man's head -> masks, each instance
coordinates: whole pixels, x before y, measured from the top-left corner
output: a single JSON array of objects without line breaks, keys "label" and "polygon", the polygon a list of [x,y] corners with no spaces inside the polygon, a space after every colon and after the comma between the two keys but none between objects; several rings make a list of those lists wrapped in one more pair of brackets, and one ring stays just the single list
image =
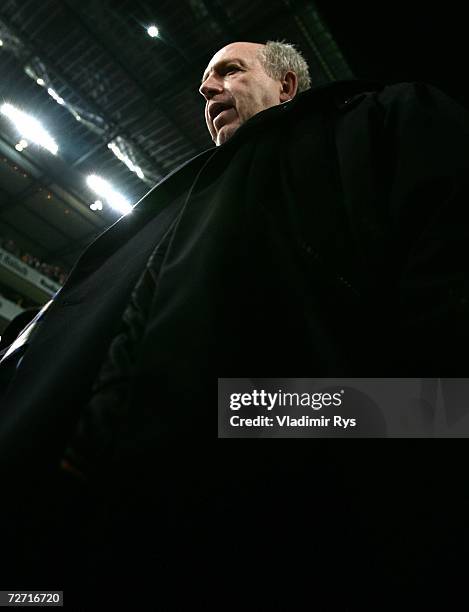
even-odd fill
[{"label": "man's head", "polygon": [[215,54],[208,65],[203,77],[199,92],[206,98],[205,117],[207,126],[214,142],[219,146],[227,141],[241,125],[251,117],[265,109],[278,105],[293,98],[298,91],[303,91],[311,87],[307,64],[299,52],[291,45],[285,43],[268,41],[265,45],[256,43],[238,42],[227,45]]}]

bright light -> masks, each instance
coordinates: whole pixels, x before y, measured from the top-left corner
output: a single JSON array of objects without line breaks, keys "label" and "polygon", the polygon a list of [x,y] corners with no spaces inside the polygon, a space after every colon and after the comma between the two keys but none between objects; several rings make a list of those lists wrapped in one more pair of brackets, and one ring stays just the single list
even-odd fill
[{"label": "bright light", "polygon": [[65,105],[65,102],[52,88],[48,88],[47,92],[57,103],[61,105]]},{"label": "bright light", "polygon": [[0,112],[11,120],[22,137],[39,145],[48,150],[55,156],[58,151],[58,145],[47,131],[43,127],[39,121],[31,116],[23,112],[9,103],[4,103],[0,108]]},{"label": "bright light", "polygon": [[20,153],[25,148],[28,146],[28,142],[24,139],[22,139],[15,145],[15,149],[19,151]]},{"label": "bright light", "polygon": [[153,38],[158,36],[159,32],[158,28],[154,25],[152,25],[147,28],[147,32],[150,37],[154,37]]},{"label": "bright light", "polygon": [[81,121],[82,119],[80,115],[72,108],[69,108],[70,111],[74,117],[77,121]]},{"label": "bright light", "polygon": [[122,161],[129,169],[131,171],[137,174],[140,179],[144,179],[144,174],[140,167],[136,166],[130,159],[130,158],[121,151],[117,144],[112,142],[108,143],[108,147],[120,161]]},{"label": "bright light", "polygon": [[3,42],[0,38],[0,47],[3,46]]},{"label": "bright light", "polygon": [[101,201],[102,200],[97,200],[92,204],[90,204],[90,209],[94,211],[103,209],[103,205]]},{"label": "bright light", "polygon": [[45,85],[45,81],[41,78],[37,78],[36,81],[37,84],[41,86],[44,86]]},{"label": "bright light", "polygon": [[110,184],[102,178],[96,175],[89,175],[87,178],[87,185],[100,196],[105,199],[110,206],[124,215],[128,214],[132,211],[132,207],[128,201],[120,194],[114,190]]}]

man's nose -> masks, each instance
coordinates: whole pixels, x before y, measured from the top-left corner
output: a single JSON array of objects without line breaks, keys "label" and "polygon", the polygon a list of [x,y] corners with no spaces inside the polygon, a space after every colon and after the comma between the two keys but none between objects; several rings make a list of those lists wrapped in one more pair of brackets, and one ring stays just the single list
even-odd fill
[{"label": "man's nose", "polygon": [[218,94],[223,92],[223,88],[222,81],[213,75],[211,75],[202,83],[198,91],[208,100],[214,96]]}]

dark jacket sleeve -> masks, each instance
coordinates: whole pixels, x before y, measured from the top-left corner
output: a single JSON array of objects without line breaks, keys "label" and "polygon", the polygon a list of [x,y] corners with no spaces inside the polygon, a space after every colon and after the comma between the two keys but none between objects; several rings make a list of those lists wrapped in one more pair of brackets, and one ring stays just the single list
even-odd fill
[{"label": "dark jacket sleeve", "polygon": [[392,354],[393,365],[401,376],[467,377],[469,370],[467,354],[469,343],[469,120],[467,111],[439,90],[429,85],[416,83],[395,85],[384,89],[376,98],[384,120],[382,160],[383,164],[382,179],[386,182],[389,195],[388,270],[390,280],[388,340],[393,343]]}]

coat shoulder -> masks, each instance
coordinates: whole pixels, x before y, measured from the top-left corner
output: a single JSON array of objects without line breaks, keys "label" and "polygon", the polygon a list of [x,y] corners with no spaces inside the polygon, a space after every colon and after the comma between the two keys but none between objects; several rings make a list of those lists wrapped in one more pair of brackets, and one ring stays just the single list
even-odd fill
[{"label": "coat shoulder", "polygon": [[308,106],[313,103],[322,103],[327,106],[335,108],[342,112],[346,112],[364,102],[373,103],[384,111],[396,108],[442,108],[449,107],[462,113],[468,112],[460,103],[438,87],[430,83],[419,81],[391,82],[383,82],[353,79],[349,80],[337,81],[325,84],[302,93],[298,97],[299,106]]}]

